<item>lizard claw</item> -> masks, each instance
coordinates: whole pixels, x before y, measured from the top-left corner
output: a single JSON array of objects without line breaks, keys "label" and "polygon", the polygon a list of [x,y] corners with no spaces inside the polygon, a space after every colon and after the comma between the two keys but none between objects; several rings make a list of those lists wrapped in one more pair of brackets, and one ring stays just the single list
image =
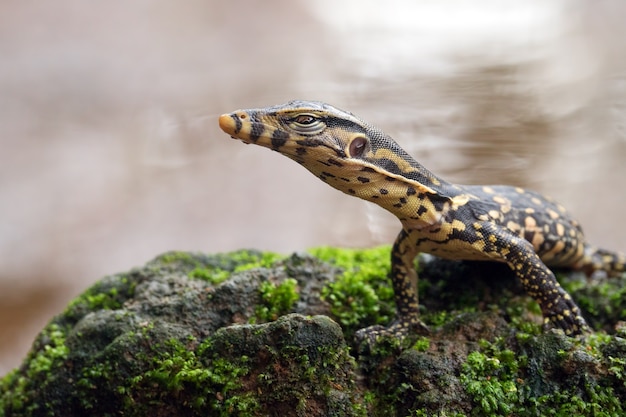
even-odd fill
[{"label": "lizard claw", "polygon": [[585,320],[582,316],[579,308],[569,295],[564,291],[560,291],[557,301],[549,308],[543,309],[544,321],[544,328],[554,327],[563,330],[566,335],[571,336],[579,335],[591,331]]}]

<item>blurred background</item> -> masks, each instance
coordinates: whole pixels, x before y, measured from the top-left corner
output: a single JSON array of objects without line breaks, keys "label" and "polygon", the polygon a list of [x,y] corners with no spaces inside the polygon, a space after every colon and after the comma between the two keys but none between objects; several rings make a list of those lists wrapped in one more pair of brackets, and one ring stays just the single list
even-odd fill
[{"label": "blurred background", "polygon": [[318,245],[369,246],[392,242],[400,225],[380,208],[336,192],[288,159],[262,148],[245,146],[219,131],[216,116],[236,109],[272,105],[296,98],[326,101],[352,112],[387,132],[428,168],[448,180],[461,183],[505,183],[531,188],[556,197],[580,219],[592,243],[626,252],[626,53],[626,2],[605,0],[470,0],[412,1],[332,0],[220,1],[215,0],[110,2],[10,0],[0,3],[0,376],[19,364],[39,330],[73,298],[104,275],[125,271],[169,250],[221,252],[248,247],[287,253]]}]

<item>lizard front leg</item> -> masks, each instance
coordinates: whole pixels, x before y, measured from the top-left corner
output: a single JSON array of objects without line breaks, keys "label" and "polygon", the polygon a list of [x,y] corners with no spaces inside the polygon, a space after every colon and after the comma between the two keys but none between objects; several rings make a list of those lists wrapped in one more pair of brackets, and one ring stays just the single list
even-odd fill
[{"label": "lizard front leg", "polygon": [[429,330],[419,319],[417,284],[417,275],[414,262],[418,252],[415,242],[410,239],[410,233],[403,229],[397,237],[391,251],[391,269],[390,276],[392,283],[397,311],[397,318],[388,328],[378,325],[359,330],[356,334],[357,340],[368,339],[373,342],[378,336],[388,335],[404,339],[410,332],[425,333]]},{"label": "lizard front leg", "polygon": [[582,316],[579,308],[568,293],[561,287],[552,271],[547,267],[535,252],[531,244],[527,241],[506,231],[501,230],[494,227],[488,227],[491,237],[489,251],[504,260],[515,273],[527,294],[537,301],[542,311],[545,327],[553,326],[561,329],[568,335],[577,335],[589,330],[585,320]]}]

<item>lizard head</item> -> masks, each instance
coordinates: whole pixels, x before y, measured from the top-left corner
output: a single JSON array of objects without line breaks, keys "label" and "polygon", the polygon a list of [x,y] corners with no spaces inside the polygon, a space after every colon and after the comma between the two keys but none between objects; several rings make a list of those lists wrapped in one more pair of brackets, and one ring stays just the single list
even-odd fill
[{"label": "lizard head", "polygon": [[359,158],[368,150],[367,125],[351,114],[324,103],[311,101],[292,101],[283,105],[259,109],[240,110],[220,116],[219,121],[220,128],[233,137],[249,144],[252,143],[272,149],[300,162],[305,160],[304,155],[315,148],[322,147],[317,154],[321,156],[343,159],[350,157]]},{"label": "lizard head", "polygon": [[254,144],[274,150],[298,162],[328,184],[344,192],[370,200],[374,189],[386,191],[391,182],[399,179],[394,188],[399,188],[403,180],[417,181],[425,191],[433,191],[429,188],[437,179],[412,158],[389,136],[380,130],[366,123],[352,114],[325,103],[313,101],[291,101],[286,104],[259,109],[240,110],[220,116],[219,123],[221,129],[232,137],[248,144]]},{"label": "lizard head", "polygon": [[315,163],[344,162],[350,165],[350,160],[360,167],[368,166],[394,174],[413,171],[418,164],[388,135],[361,120],[352,114],[325,103],[313,101],[291,101],[282,105],[259,109],[240,110],[220,116],[219,123],[221,129],[233,138],[272,149],[310,168],[308,164]]}]

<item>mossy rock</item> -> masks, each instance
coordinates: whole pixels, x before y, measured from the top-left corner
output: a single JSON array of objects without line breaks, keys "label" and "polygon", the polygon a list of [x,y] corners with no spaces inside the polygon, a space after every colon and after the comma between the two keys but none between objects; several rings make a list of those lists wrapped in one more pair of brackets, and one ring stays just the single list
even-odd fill
[{"label": "mossy rock", "polygon": [[626,317],[621,305],[624,279],[585,282],[578,276],[560,277],[600,333],[573,340],[556,331],[541,332],[541,317],[536,304],[522,293],[511,274],[500,266],[421,259],[419,267],[422,316],[432,333],[405,340],[383,339],[373,346],[355,344],[353,332],[368,325],[389,323],[393,318],[393,294],[386,276],[389,266],[389,247],[367,250],[318,249],[285,257],[270,253],[243,251],[214,255],[178,252],[164,254],[142,268],[104,278],[75,300],[40,333],[23,364],[0,380],[0,416],[209,416],[353,416],[539,416],[617,416],[626,414],[626,331],[618,322]]}]

